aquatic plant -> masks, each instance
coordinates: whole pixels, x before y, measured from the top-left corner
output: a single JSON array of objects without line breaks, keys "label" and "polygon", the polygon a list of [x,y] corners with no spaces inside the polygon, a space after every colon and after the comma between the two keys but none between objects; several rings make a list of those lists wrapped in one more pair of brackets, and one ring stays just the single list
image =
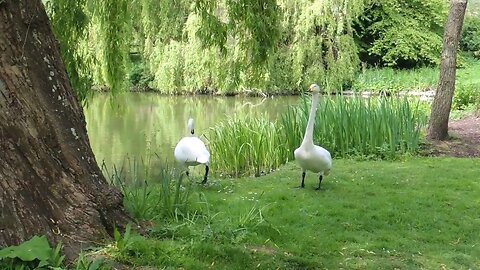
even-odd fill
[{"label": "aquatic plant", "polygon": [[[348,98],[341,95],[334,98],[322,98],[319,102],[314,132],[314,142],[320,144],[331,152],[332,156],[337,158],[346,157],[393,159],[403,154],[410,153],[414,154],[418,148],[421,138],[421,132],[426,123],[426,115],[419,105],[418,101],[412,101],[407,98],[371,98],[367,99],[358,97]],[[293,150],[299,146],[302,140],[308,117],[310,100],[305,97],[298,105],[292,106],[275,121],[269,121],[266,116],[241,118],[231,118],[214,126],[210,131],[208,136],[212,159],[213,171],[234,176],[250,173],[257,175],[271,171],[286,162],[293,159]]]},{"label": "aquatic plant", "polygon": [[288,151],[281,135],[281,126],[276,122],[272,122],[264,115],[259,117],[255,117],[249,116],[245,118],[241,118],[233,117],[214,126],[208,133],[209,145],[212,156],[211,161],[213,170],[234,176],[238,176],[247,173],[252,173],[258,176],[271,170],[276,168],[285,162],[285,158],[288,154]]},{"label": "aquatic plant", "polygon": [[[411,101],[407,98],[367,98],[338,96],[334,98],[322,98],[319,103],[314,132],[314,141],[321,144],[332,153],[333,157],[371,157],[392,159],[402,154],[415,152],[418,148],[421,137],[421,131],[426,123],[426,116],[418,106],[418,101]],[[290,107],[281,119],[285,136],[289,149],[295,149],[300,143],[303,136],[301,132],[306,126],[309,110],[306,98],[301,105]]]}]

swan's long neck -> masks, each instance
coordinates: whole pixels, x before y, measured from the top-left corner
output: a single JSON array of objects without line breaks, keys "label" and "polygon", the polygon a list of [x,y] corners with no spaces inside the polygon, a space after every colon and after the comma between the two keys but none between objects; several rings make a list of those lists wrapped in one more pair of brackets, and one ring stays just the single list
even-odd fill
[{"label": "swan's long neck", "polygon": [[312,96],[312,102],[306,129],[302,145],[308,144],[313,145],[313,135],[314,125],[317,107],[319,97],[319,93],[313,93]]},{"label": "swan's long neck", "polygon": [[194,122],[192,118],[190,118],[187,123],[187,134],[188,136],[193,135],[194,135]]}]

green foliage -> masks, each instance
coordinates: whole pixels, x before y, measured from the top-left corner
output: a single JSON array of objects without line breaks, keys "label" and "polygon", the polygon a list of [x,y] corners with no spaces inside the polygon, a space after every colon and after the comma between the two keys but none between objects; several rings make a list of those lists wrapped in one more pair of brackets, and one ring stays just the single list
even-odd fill
[{"label": "green foliage", "polygon": [[99,258],[92,260],[88,258],[87,257],[84,253],[81,253],[76,261],[74,270],[105,270],[112,269],[110,265],[107,264],[103,258]]},{"label": "green foliage", "polygon": [[228,95],[243,92],[252,94],[273,93],[295,93],[312,81],[317,81],[328,91],[340,91],[343,85],[353,79],[358,66],[357,50],[352,37],[351,22],[363,11],[363,1],[340,3],[336,1],[302,1],[298,2],[284,1],[251,1],[247,3],[243,1],[202,1],[198,0],[189,12],[183,30],[183,39],[163,39],[159,35],[146,38],[144,48],[145,59],[149,59],[149,67],[155,77],[151,85],[162,93],[177,94],[192,92],[204,92]]},{"label": "green foliage", "polygon": [[49,0],[45,2],[47,12],[50,18],[51,25],[55,36],[58,40],[60,45],[60,50],[64,64],[72,86],[76,94],[80,101],[86,102],[89,95],[93,81],[91,69],[93,64],[93,59],[88,51],[89,43],[85,38],[88,32],[88,27],[90,22],[85,10],[86,0]]},{"label": "green foliage", "polygon": [[153,79],[153,75],[150,74],[148,69],[143,62],[134,62],[136,63],[132,63],[132,67],[129,73],[129,81],[130,85],[138,87],[147,88],[149,88],[149,84]]},{"label": "green foliage", "polygon": [[436,88],[439,75],[439,71],[438,68],[425,67],[413,69],[396,69],[388,67],[382,68],[369,68],[358,74],[352,84],[351,89],[356,92],[367,91],[371,91],[377,93],[393,94],[404,91],[406,92],[411,91],[422,91],[434,89]]},{"label": "green foliage", "polygon": [[473,105],[480,105],[480,84],[457,84],[456,87],[453,100],[452,109],[457,110],[464,110]]},{"label": "green foliage", "polygon": [[357,42],[360,48],[360,56],[363,61],[373,65],[377,65],[407,68],[438,64],[442,41],[442,31],[447,9],[446,2],[442,0],[430,0],[426,1],[406,0],[399,1],[387,0],[374,0],[369,8],[367,8],[355,26]]},{"label": "green foliage", "polygon": [[132,244],[131,239],[131,225],[130,223],[126,226],[124,234],[122,236],[121,234],[117,228],[114,228],[114,239],[115,243],[114,248],[116,252],[123,252],[128,249],[131,244]]},{"label": "green foliage", "polygon": [[[105,264],[103,258],[92,260],[87,259],[83,253],[78,258],[72,268],[67,268],[64,264],[64,257],[61,253],[62,245],[60,242],[54,249],[49,246],[46,236],[34,236],[33,238],[17,246],[11,246],[0,250],[0,268],[3,270],[22,270],[39,269],[64,270],[68,269],[85,270],[92,270],[111,269]],[[118,241],[127,241],[125,236]],[[129,232],[129,228],[127,225],[127,229]]]},{"label": "green foliage", "polygon": [[[246,92],[253,94],[274,93],[297,93],[312,81],[317,81],[327,92],[337,92],[352,81],[359,64],[356,46],[353,39],[352,23],[363,11],[366,1],[273,1],[208,1],[198,0],[193,3],[186,1],[165,1],[143,0],[134,2],[120,1],[81,1],[71,5],[67,0],[58,0],[49,8],[53,25],[58,26],[56,31],[63,49],[76,48],[77,53],[88,65],[79,66],[82,62],[65,56],[67,67],[74,62],[71,73],[77,72],[79,78],[93,78],[97,85],[106,85],[113,91],[121,91],[129,73],[131,82],[137,83],[144,77],[144,83],[149,84],[150,73],[154,76],[151,86],[164,93],[175,94],[190,92],[205,92],[223,94]],[[142,54],[145,69],[131,63],[127,56],[128,51]],[[73,83],[86,87],[80,92],[86,96],[91,84]],[[75,31],[64,31],[79,24]]]},{"label": "green foliage", "polygon": [[[252,0],[238,1],[228,0],[222,5],[222,1],[213,1],[197,0],[195,3],[195,12],[199,15],[203,22],[200,26],[197,35],[207,46],[218,46],[222,52],[227,52],[226,48],[227,38],[229,34],[235,39],[246,53],[247,57],[252,60],[252,64],[263,64],[268,58],[268,54],[274,50],[279,36],[279,24],[280,20],[279,7],[276,0],[270,0],[260,1]],[[218,16],[219,13],[223,15]]]},{"label": "green foliage", "polygon": [[0,260],[12,261],[17,259],[24,262],[30,262],[37,265],[37,267],[42,267],[48,265],[50,257],[52,250],[45,236],[37,237],[39,236],[34,236],[33,238],[17,246],[8,247],[0,250]]},{"label": "green foliage", "polygon": [[48,266],[59,267],[63,260],[63,256],[59,256],[60,248],[58,247],[54,250],[51,248],[45,236],[37,237],[39,236],[34,236],[33,238],[17,246],[8,247],[0,250],[0,265],[3,269],[7,268],[14,269],[21,267],[24,269],[35,269]]},{"label": "green foliage", "polygon": [[460,43],[460,47],[462,50],[471,52],[477,59],[480,59],[480,18],[476,17],[466,17],[464,23]]},{"label": "green foliage", "polygon": [[127,55],[129,49],[130,33],[130,25],[128,22],[128,15],[129,1],[123,0],[105,0],[98,2],[95,13],[97,21],[101,39],[101,54],[98,60],[103,63],[102,68],[103,78],[113,93],[120,91],[125,88],[126,77]]}]

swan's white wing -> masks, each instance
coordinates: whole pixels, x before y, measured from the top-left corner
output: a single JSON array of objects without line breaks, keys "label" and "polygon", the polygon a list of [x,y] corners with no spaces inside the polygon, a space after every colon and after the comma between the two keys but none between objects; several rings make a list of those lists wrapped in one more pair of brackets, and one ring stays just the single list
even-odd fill
[{"label": "swan's white wing", "polygon": [[328,173],[330,170],[332,165],[332,161],[330,153],[325,149],[317,145],[313,145],[313,147],[305,147],[301,146],[300,148],[296,149],[294,153],[296,161],[302,169],[311,171],[315,173],[322,172]]},{"label": "swan's white wing", "polygon": [[200,164],[205,164],[209,163],[210,154],[206,148],[205,144],[199,138],[195,137],[183,137],[178,143],[175,148],[174,153],[175,159],[180,163],[184,163],[185,165],[192,166]]}]

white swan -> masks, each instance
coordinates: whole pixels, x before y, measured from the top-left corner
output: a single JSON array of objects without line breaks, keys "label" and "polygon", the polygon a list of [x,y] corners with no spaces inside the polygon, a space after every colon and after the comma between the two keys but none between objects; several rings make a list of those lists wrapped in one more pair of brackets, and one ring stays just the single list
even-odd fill
[{"label": "white swan", "polygon": [[304,188],[304,183],[306,172],[307,170],[316,173],[320,173],[319,180],[319,184],[317,190],[319,190],[323,177],[328,175],[332,166],[332,160],[329,151],[313,143],[313,132],[317,106],[320,90],[319,86],[316,84],[312,84],[309,89],[312,93],[312,103],[306,130],[302,144],[294,152],[294,156],[302,171],[302,175],[301,188]]},{"label": "white swan", "polygon": [[188,166],[196,166],[200,164],[205,164],[205,173],[203,181],[201,183],[206,185],[209,168],[209,164],[210,154],[205,145],[198,137],[194,136],[194,122],[192,118],[190,118],[187,123],[187,136],[183,137],[177,144],[174,150],[174,156],[177,162],[183,167],[185,167],[187,177],[189,175]]}]

